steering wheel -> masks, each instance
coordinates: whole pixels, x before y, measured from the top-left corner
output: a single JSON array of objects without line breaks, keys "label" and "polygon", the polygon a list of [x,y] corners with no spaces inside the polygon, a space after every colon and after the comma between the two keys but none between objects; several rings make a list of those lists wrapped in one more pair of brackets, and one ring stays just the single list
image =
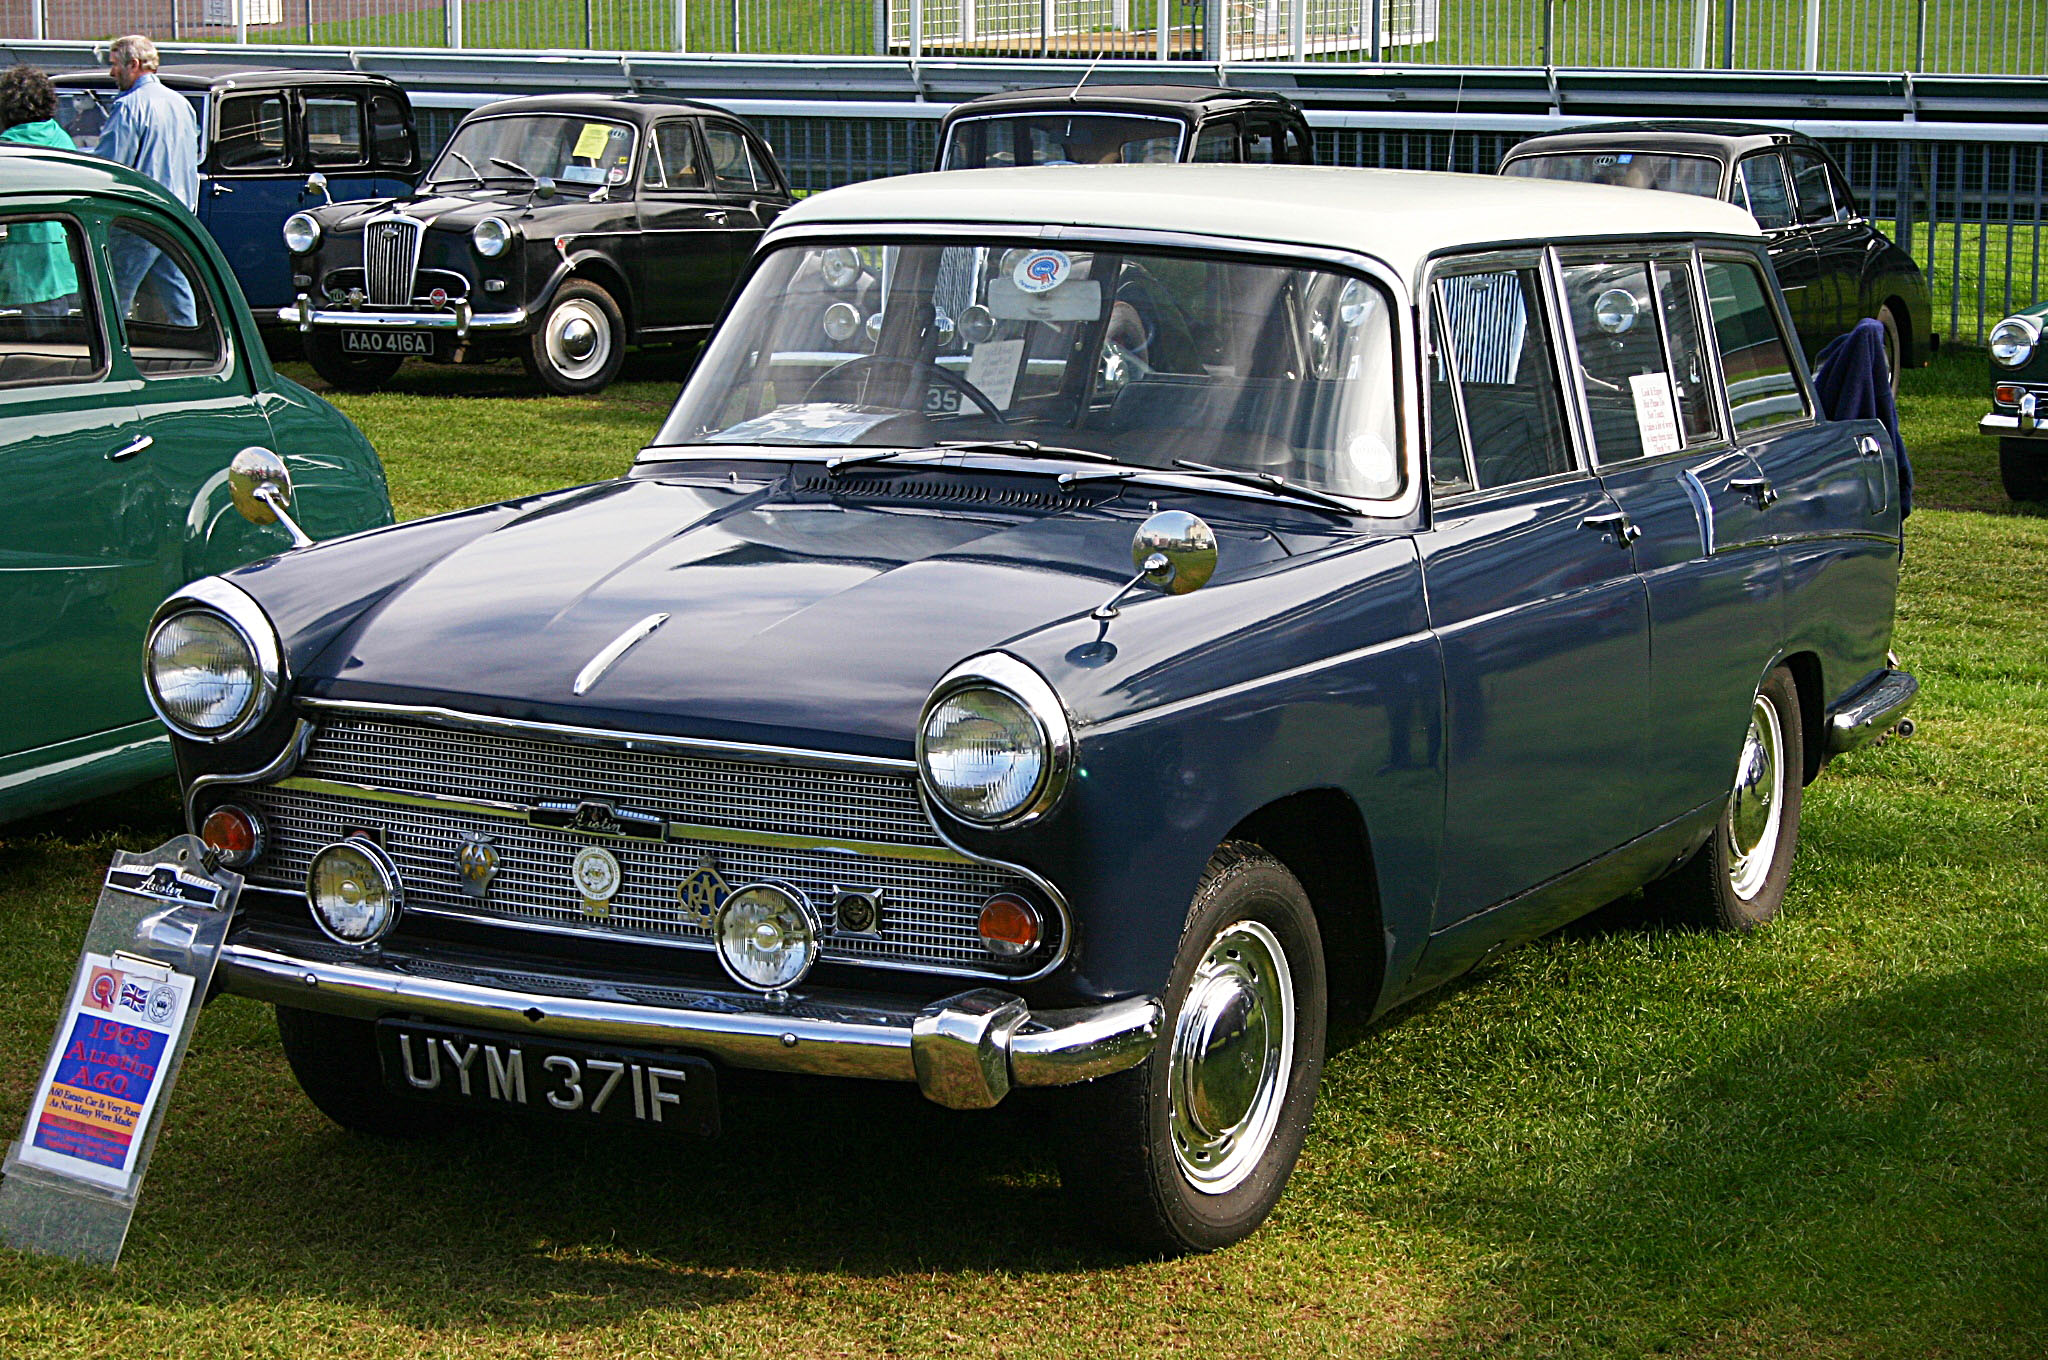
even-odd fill
[{"label": "steering wheel", "polygon": [[834,366],[818,377],[805,394],[805,401],[817,400],[819,392],[835,380],[858,368],[879,367],[894,367],[924,374],[959,392],[998,425],[1008,426],[1009,422],[987,395],[963,377],[931,360],[879,354],[861,354]]}]

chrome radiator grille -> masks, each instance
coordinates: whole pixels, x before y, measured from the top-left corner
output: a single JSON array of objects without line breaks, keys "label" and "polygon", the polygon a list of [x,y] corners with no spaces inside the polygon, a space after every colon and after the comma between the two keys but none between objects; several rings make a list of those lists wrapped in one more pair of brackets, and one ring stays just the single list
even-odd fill
[{"label": "chrome radiator grille", "polygon": [[[299,891],[314,852],[354,829],[376,829],[402,874],[408,908],[607,938],[709,948],[708,922],[679,903],[677,886],[710,856],[728,887],[769,878],[801,888],[832,930],[832,903],[839,890],[882,891],[879,935],[829,934],[825,959],[944,970],[996,977],[1034,972],[1059,948],[1057,914],[1047,921],[1054,938],[1020,964],[998,960],[984,949],[975,930],[981,905],[993,892],[1026,890],[1026,880],[1012,871],[964,859],[942,844],[918,802],[912,773],[785,765],[677,751],[633,751],[351,715],[328,718],[290,778],[232,794],[257,809],[268,828],[268,847],[247,875],[255,883]],[[672,824],[669,840],[599,837],[529,823],[517,808],[555,800],[601,799],[617,807],[656,812]],[[622,866],[622,885],[602,918],[586,912],[569,870],[577,850],[594,843],[610,851]],[[483,901],[461,891],[457,850],[471,836],[488,836],[499,855],[497,872]]]},{"label": "chrome radiator grille", "polygon": [[399,215],[371,220],[366,226],[364,238],[364,263],[368,301],[372,306],[407,306],[413,301],[414,277],[420,245],[421,223]]}]

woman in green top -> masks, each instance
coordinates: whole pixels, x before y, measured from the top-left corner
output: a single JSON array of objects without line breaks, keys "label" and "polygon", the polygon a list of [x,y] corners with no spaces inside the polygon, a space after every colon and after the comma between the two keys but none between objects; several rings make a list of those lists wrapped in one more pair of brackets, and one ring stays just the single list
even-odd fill
[{"label": "woman in green top", "polygon": [[[0,226],[0,310],[13,310],[30,315],[66,316],[77,309],[78,280],[62,226],[56,223],[17,223]],[[0,77],[0,142],[75,149],[73,140],[55,120],[57,96],[47,76],[34,66],[17,65]]]}]

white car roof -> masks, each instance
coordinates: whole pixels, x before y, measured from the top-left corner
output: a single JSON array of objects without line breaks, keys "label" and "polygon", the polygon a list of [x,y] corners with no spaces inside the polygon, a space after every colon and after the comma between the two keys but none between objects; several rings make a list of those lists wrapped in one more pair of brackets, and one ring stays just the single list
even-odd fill
[{"label": "white car roof", "polygon": [[1177,165],[1054,166],[941,172],[872,180],[805,198],[778,219],[773,236],[786,227],[825,223],[867,224],[982,223],[1120,228],[1180,232],[1348,250],[1379,258],[1412,284],[1429,254],[1498,243],[1657,235],[1763,237],[1749,212],[1721,201],[1678,193],[1474,174],[1278,165]]}]

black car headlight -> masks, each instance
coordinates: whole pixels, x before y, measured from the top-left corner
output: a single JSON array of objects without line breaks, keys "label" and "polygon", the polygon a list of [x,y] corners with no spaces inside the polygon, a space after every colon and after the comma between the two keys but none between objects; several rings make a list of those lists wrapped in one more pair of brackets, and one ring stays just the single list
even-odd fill
[{"label": "black car headlight", "polygon": [[314,249],[321,237],[321,229],[318,221],[309,214],[301,212],[290,215],[283,224],[282,232],[284,241],[289,251],[295,254],[307,253]]},{"label": "black car headlight", "polygon": [[2021,367],[2029,361],[2039,340],[2039,328],[2028,318],[2015,316],[2006,318],[1993,327],[1988,336],[1988,344],[1992,358],[2000,365],[2013,368]]},{"label": "black car headlight", "polygon": [[1057,804],[1074,761],[1071,725],[1054,689],[1032,669],[1005,654],[988,654],[959,665],[936,685],[920,720],[917,749],[920,772],[931,795],[953,815],[981,826],[1022,826],[1043,816]]},{"label": "black car headlight", "polygon": [[212,743],[237,738],[264,719],[283,685],[282,653],[275,630],[258,605],[239,589],[218,578],[204,578],[183,589],[160,608],[148,634],[145,650],[145,687],[153,709],[169,728],[192,740]]}]

